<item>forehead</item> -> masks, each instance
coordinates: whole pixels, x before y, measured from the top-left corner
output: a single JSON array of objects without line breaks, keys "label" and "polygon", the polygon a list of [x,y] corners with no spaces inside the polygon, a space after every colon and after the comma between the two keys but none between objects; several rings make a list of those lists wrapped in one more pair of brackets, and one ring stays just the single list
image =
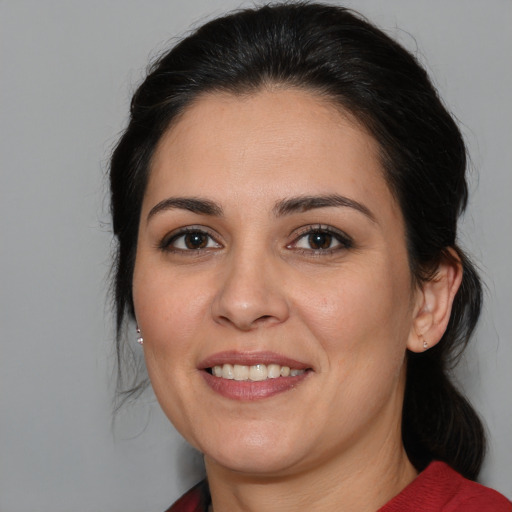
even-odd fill
[{"label": "forehead", "polygon": [[153,157],[147,193],[155,202],[169,195],[207,195],[221,201],[227,201],[235,194],[242,201],[262,201],[279,198],[284,195],[321,194],[336,192],[370,199],[374,196],[382,196],[392,209],[396,206],[388,188],[380,161],[378,144],[370,134],[349,114],[319,95],[296,89],[274,89],[241,96],[219,93],[204,95],[194,102],[163,136]]}]

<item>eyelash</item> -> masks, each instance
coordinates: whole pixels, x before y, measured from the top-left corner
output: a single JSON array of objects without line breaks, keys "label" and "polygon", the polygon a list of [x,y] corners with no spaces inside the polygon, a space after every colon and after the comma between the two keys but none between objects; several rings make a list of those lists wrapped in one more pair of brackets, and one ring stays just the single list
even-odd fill
[{"label": "eyelash", "polygon": [[[344,233],[331,227],[322,225],[313,226],[309,226],[302,228],[292,242],[285,247],[288,249],[293,249],[301,254],[317,256],[330,255],[353,247],[353,242],[351,238]],[[221,245],[210,232],[201,227],[190,226],[179,230],[164,237],[158,245],[159,249],[165,252],[169,252],[183,254],[195,254],[214,249],[221,248]],[[297,247],[300,241],[306,238],[314,235],[318,235],[331,237],[330,242],[334,241],[339,244],[335,247],[331,247],[323,249],[303,248]],[[217,247],[179,248],[172,245],[181,238],[191,234],[207,237],[206,244],[215,243]]]},{"label": "eyelash", "polygon": [[[296,237],[292,243],[287,245],[287,248],[294,248],[299,252],[307,255],[320,256],[331,255],[353,247],[353,241],[349,236],[342,232],[329,226],[322,225],[318,225],[314,227],[310,226],[305,227],[299,231]],[[326,235],[330,237],[339,244],[338,246],[324,249],[312,249],[314,248],[305,249],[297,247],[297,245],[301,240],[314,235]]]},{"label": "eyelash", "polygon": [[189,248],[187,249],[175,247],[171,245],[181,238],[183,238],[187,235],[194,234],[204,236],[208,238],[207,245],[212,241],[216,243],[214,244],[220,245],[208,231],[201,227],[189,226],[191,227],[182,228],[175,232],[164,237],[158,245],[158,248],[165,252],[171,252],[183,254],[186,253],[198,253],[203,251],[213,249],[210,247]]}]

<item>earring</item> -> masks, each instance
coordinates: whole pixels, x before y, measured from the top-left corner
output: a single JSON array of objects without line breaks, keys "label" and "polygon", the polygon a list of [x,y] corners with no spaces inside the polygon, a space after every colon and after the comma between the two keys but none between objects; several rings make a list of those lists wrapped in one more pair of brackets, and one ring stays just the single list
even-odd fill
[{"label": "earring", "polygon": [[142,346],[144,341],[142,336],[140,336],[141,331],[139,327],[137,325],[136,330],[136,331],[139,336],[137,338],[137,342]]},{"label": "earring", "polygon": [[427,350],[429,346],[428,345],[427,341],[425,339],[423,342],[423,346],[424,350]]}]

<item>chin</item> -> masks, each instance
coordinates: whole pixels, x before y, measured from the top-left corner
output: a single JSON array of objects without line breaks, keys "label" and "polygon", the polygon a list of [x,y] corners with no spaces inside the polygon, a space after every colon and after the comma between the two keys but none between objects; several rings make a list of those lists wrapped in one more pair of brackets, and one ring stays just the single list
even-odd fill
[{"label": "chin", "polygon": [[[293,443],[284,436],[282,429],[277,429],[273,426],[270,432],[259,431],[254,428],[229,432],[221,439],[212,439],[200,444],[199,449],[205,454],[205,459],[232,471],[254,475],[266,476],[282,474],[286,473],[288,468],[296,465],[304,455],[305,446],[299,442]],[[296,449],[299,445],[301,448],[300,452]],[[246,435],[240,433],[246,431]]]},{"label": "chin", "polygon": [[293,456],[279,453],[273,453],[267,450],[235,450],[233,452],[224,450],[217,450],[212,454],[205,453],[205,459],[207,462],[210,460],[217,465],[221,466],[227,470],[253,476],[258,476],[262,478],[269,477],[274,477],[287,474],[290,468],[295,466],[298,461]]}]

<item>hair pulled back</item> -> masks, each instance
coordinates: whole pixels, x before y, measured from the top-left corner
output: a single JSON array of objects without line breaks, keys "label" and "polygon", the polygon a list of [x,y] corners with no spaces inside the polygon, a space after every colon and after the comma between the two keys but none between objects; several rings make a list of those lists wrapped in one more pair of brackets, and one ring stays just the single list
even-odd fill
[{"label": "hair pulled back", "polygon": [[311,3],[286,3],[239,11],[211,21],[183,40],[154,64],[132,99],[129,124],[113,153],[110,170],[113,229],[118,241],[114,286],[114,293],[117,316],[117,346],[119,359],[123,353],[122,329],[126,316],[133,318],[132,283],[140,212],[155,147],[164,133],[200,94],[219,91],[242,95],[273,85],[302,88],[321,95],[357,118],[377,140],[388,185],[400,205],[405,220],[410,269],[418,285],[435,277],[435,271],[442,258],[454,258],[451,248],[463,266],[463,281],[455,299],[448,327],[441,341],[423,354],[408,353],[406,389],[403,412],[403,439],[409,458],[420,471],[433,459],[443,460],[468,478],[476,478],[483,459],[485,444],[483,428],[475,412],[450,381],[448,372],[467,343],[480,313],[482,291],[478,276],[469,259],[456,244],[457,220],[467,203],[466,148],[456,124],[441,102],[425,71],[410,53],[360,16],[344,8]]}]

